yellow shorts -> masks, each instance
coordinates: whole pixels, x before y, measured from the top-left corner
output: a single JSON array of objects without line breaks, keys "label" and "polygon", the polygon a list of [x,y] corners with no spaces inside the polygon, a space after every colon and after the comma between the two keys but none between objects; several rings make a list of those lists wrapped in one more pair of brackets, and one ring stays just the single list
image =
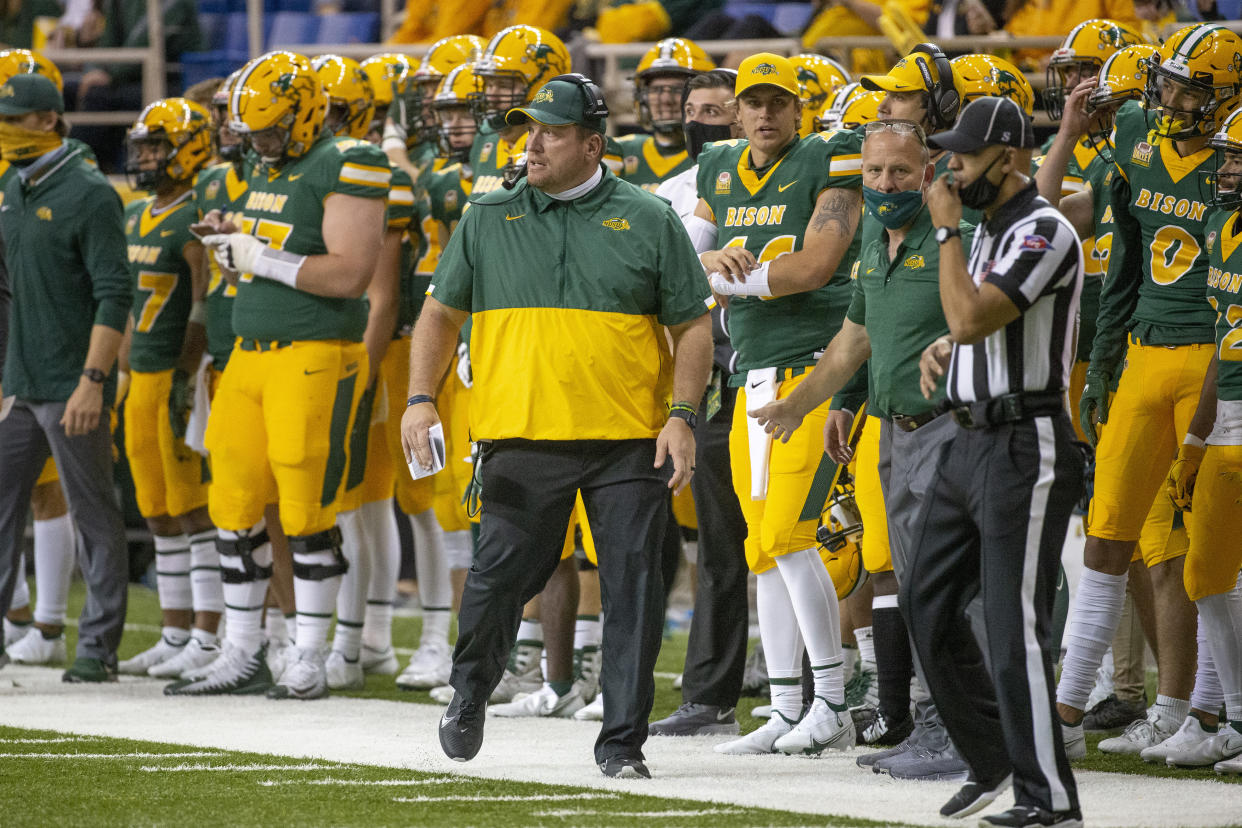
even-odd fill
[{"label": "yellow shorts", "polygon": [[470,520],[462,500],[470,483],[473,467],[470,461],[471,449],[469,422],[470,389],[466,388],[454,370],[450,370],[441,387],[437,399],[437,409],[444,428],[446,444],[446,469],[433,477],[433,504],[438,521],[445,532],[470,530]]},{"label": "yellow shorts", "polygon": [[593,564],[598,566],[598,557],[592,534],[587,521],[585,508],[580,491],[575,498],[575,503],[571,514],[561,558],[561,561],[573,556],[576,547],[575,540],[575,528],[581,529],[583,547],[587,560]]},{"label": "yellow shorts", "polygon": [[1143,561],[1149,568],[1161,563],[1186,555],[1189,548],[1189,539],[1186,525],[1175,510],[1171,502],[1162,489],[1156,496],[1142,527],[1139,539],[1132,557],[1131,562]]},{"label": "yellow shorts", "polygon": [[49,456],[46,461],[36,482],[36,487],[59,481],[58,471],[53,457]]},{"label": "yellow shorts", "polygon": [[[352,509],[364,504],[393,498],[397,467],[389,442],[394,411],[391,375],[393,370],[385,370],[385,366],[395,360],[408,364],[408,350],[404,361],[394,355],[400,348],[400,343],[393,343],[388,349],[376,379],[376,391],[370,414],[370,421],[365,446],[354,442],[350,450],[350,470],[347,477],[345,490],[341,497],[340,512]],[[406,477],[410,477],[400,444],[400,420],[405,408],[405,390],[408,385],[408,376],[400,379],[400,407],[395,414],[398,457],[401,461],[400,470]],[[360,481],[353,461],[357,455],[365,458]]]},{"label": "yellow shorts", "polygon": [[393,466],[393,479],[396,499],[401,510],[406,514],[421,514],[432,507],[435,478],[440,475],[414,480],[409,473],[401,438],[401,420],[404,414],[408,397],[410,338],[404,337],[393,340],[389,345],[385,358],[381,364],[379,376],[386,392],[388,412],[384,430],[386,450]]},{"label": "yellow shorts", "polygon": [[169,418],[169,398],[174,371],[170,370],[158,372],[132,372],[129,391],[125,404],[125,447],[134,483],[137,504],[141,514],[147,518],[184,515],[207,504],[210,477],[206,459],[186,446],[183,440],[174,437]]},{"label": "yellow shorts", "polygon": [[206,434],[214,480],[208,494],[212,523],[225,530],[240,531],[258,524],[266,503],[277,502],[284,531],[288,536],[303,536],[328,530],[334,525],[338,498],[347,468],[349,433],[367,373],[367,356],[364,344],[337,340],[299,342],[269,350],[248,350],[243,341],[234,350],[216,392]]},{"label": "yellow shorts", "polygon": [[[747,523],[748,535],[745,542],[745,553],[751,572],[762,573],[773,567],[777,556],[817,547],[816,532],[821,512],[831,492],[838,466],[823,451],[823,431],[829,410],[828,403],[823,404],[805,417],[801,426],[786,443],[772,440],[768,464],[768,482],[766,500],[753,500],[751,496],[751,478],[746,391],[744,386],[739,389],[730,436],[730,454],[734,487]],[[791,377],[787,373],[778,390],[778,400],[787,397],[805,377],[806,373]]]},{"label": "yellow shorts", "polygon": [[881,422],[878,417],[868,416],[862,430],[851,465],[854,478],[855,499],[864,527],[861,552],[864,567],[868,573],[877,573],[892,570],[892,565],[885,506],[878,470],[879,456],[879,441]]},{"label": "yellow shorts", "polygon": [[1190,526],[1190,547],[1184,565],[1184,584],[1188,597],[1193,600],[1230,591],[1235,585],[1242,562],[1242,536],[1238,530],[1242,525],[1242,445],[1208,445],[1198,474],[1193,494],[1192,511],[1186,516]]},{"label": "yellow shorts", "polygon": [[1126,365],[1118,390],[1113,397],[1097,451],[1094,493],[1088,516],[1088,534],[1104,540],[1137,541],[1147,515],[1172,464],[1198,403],[1203,380],[1214,350],[1213,345],[1189,345],[1172,348],[1139,345],[1132,341],[1127,352]]},{"label": "yellow shorts", "polygon": [[684,529],[698,531],[697,514],[690,486],[686,487],[681,493],[673,496],[672,501],[672,514],[678,525]]}]

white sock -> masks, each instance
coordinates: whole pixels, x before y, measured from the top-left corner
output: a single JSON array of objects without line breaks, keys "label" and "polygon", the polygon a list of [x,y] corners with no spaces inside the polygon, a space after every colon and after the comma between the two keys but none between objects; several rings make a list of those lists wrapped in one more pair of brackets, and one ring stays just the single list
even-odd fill
[{"label": "white sock", "polygon": [[1213,656],[1212,648],[1209,646],[1204,607],[1197,602],[1199,612],[1197,630],[1197,662],[1195,680],[1190,700],[1190,708],[1207,712],[1217,712],[1224,703],[1224,692]]},{"label": "white sock", "polygon": [[771,569],[756,576],[757,590],[757,608],[760,631],[769,678],[772,708],[791,722],[798,719],[802,705],[801,672],[803,643],[797,619],[784,579],[776,569]]},{"label": "white sock", "polygon": [[857,646],[843,642],[842,645],[843,670],[846,675],[854,675],[857,669],[859,660],[859,651]]},{"label": "white sock", "polygon": [[218,638],[216,634],[194,627],[191,631],[191,637],[197,640],[202,645],[204,649],[210,649],[218,646]]},{"label": "white sock", "polygon": [[[261,622],[264,604],[270,578],[258,578],[240,583],[222,583],[222,590],[225,604],[226,640],[248,652],[254,652],[262,645],[263,637]],[[250,555],[257,567],[270,567],[272,563],[272,551],[270,541],[255,548]],[[221,554],[220,559],[221,570],[243,571],[241,557]],[[237,540],[239,533],[218,528],[218,535],[221,541]],[[256,535],[263,530],[265,523],[261,522],[246,534]]]},{"label": "white sock", "polygon": [[299,650],[323,648],[326,644],[329,630],[336,605],[342,579],[341,575],[312,578],[298,577],[296,573],[298,566],[331,566],[338,562],[335,554],[330,548],[312,552],[293,551],[295,573],[293,581],[296,611],[296,628],[295,643]]},{"label": "white sock", "polygon": [[831,705],[844,705],[844,683],[840,625],[840,609],[834,586],[816,549],[809,549],[776,557],[777,569],[785,583],[815,678],[815,693]]},{"label": "white sock", "polygon": [[190,637],[190,630],[185,628],[170,626],[163,626],[161,629],[162,637],[169,643],[178,646],[182,646],[187,643]]},{"label": "white sock", "polygon": [[1223,699],[1228,719],[1232,722],[1242,721],[1242,592],[1236,587],[1227,592],[1202,598],[1196,602],[1199,608],[1201,627],[1205,627],[1209,646],[1223,692]]},{"label": "white sock", "polygon": [[858,647],[859,656],[861,661],[874,665],[875,663],[875,646],[872,626],[855,628],[854,632]]},{"label": "white sock", "polygon": [[450,610],[452,602],[452,589],[447,558],[443,543],[443,533],[435,517],[434,511],[430,509],[409,517],[413,535],[416,576],[418,584],[420,603],[424,611],[431,610]]},{"label": "white sock", "polygon": [[266,617],[264,626],[267,637],[272,641],[286,644],[290,643],[290,632],[282,612],[276,607],[269,607],[266,611]]},{"label": "white sock", "polygon": [[[30,598],[29,583],[28,585],[25,553],[17,555],[15,585],[9,607],[10,611],[24,608],[29,606]],[[28,626],[30,622],[21,622],[20,626],[24,625]]]},{"label": "white sock", "polygon": [[190,564],[190,581],[193,607],[196,612],[206,612],[223,613],[224,607],[218,548],[216,544],[217,531],[213,528],[189,536]]},{"label": "white sock", "polygon": [[1078,593],[1075,597],[1071,623],[1064,635],[1066,649],[1061,676],[1057,688],[1057,702],[1083,711],[1094,683],[1095,674],[1116,632],[1123,610],[1128,573],[1113,576],[1086,567],[1081,577]]},{"label": "white sock", "polygon": [[422,624],[419,642],[419,646],[430,644],[447,644],[451,618],[451,610],[424,610],[422,614]]},{"label": "white sock", "polygon": [[473,538],[470,530],[458,530],[460,531],[446,532],[442,533],[442,539],[450,569],[458,570],[469,569],[473,562]]},{"label": "white sock", "polygon": [[188,537],[182,534],[171,536],[153,535],[156,559],[157,589],[161,610],[192,610],[193,606],[190,573],[191,563]]},{"label": "white sock", "polygon": [[366,601],[366,593],[370,578],[369,547],[361,509],[338,512],[336,522],[342,536],[341,551],[348,564],[348,569],[341,578],[336,600],[337,625],[334,632],[332,646],[333,651],[341,652],[348,661],[356,661],[359,656]]},{"label": "white sock", "polygon": [[291,642],[296,644],[297,628],[297,617],[296,611],[292,614],[282,614],[286,628],[288,638]]},{"label": "white sock", "polygon": [[598,649],[601,640],[602,628],[600,616],[596,615],[578,615],[576,619],[574,637],[574,650]]},{"label": "white sock", "polygon": [[515,644],[543,648],[543,635],[541,623],[538,619],[529,619],[523,618],[520,623]]},{"label": "white sock", "polygon": [[392,613],[400,561],[400,544],[393,507],[393,500],[389,499],[365,504],[361,507],[365,524],[370,528],[371,546],[371,566],[367,592],[362,642],[371,649],[379,651],[385,650],[392,645]]},{"label": "white sock", "polygon": [[1160,712],[1164,718],[1171,720],[1179,729],[1189,712],[1190,705],[1188,700],[1175,699],[1164,695],[1158,695],[1155,703],[1152,707]]},{"label": "white sock", "polygon": [[33,522],[34,538],[34,563],[36,588],[34,618],[36,622],[55,625],[65,625],[69,590],[76,563],[76,551],[77,545],[75,528],[71,517],[67,514],[58,518]]}]

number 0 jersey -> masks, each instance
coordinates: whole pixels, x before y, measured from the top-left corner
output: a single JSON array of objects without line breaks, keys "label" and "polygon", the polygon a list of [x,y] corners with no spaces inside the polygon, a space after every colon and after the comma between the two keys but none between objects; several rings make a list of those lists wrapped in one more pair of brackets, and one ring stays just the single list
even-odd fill
[{"label": "number 0 jersey", "polygon": [[[817,199],[825,189],[836,187],[861,188],[861,136],[851,131],[832,131],[795,139],[793,145],[760,177],[751,169],[749,143],[741,138],[708,145],[699,156],[698,193],[710,206],[718,229],[717,246],[741,246],[750,251],[761,264],[801,249],[806,228],[814,212]],[[738,372],[765,367],[802,367],[813,364],[842,323],[853,294],[850,272],[859,252],[857,235],[827,285],[810,292],[769,299],[743,296],[731,297],[728,310],[729,334],[738,355]]]},{"label": "number 0 jersey", "polygon": [[1207,302],[1215,313],[1215,338],[1219,360],[1217,387],[1218,400],[1242,401],[1242,294],[1242,226],[1239,222],[1239,212],[1231,210],[1217,210],[1212,213],[1207,224],[1205,243],[1209,260],[1209,272],[1207,282]]},{"label": "number 0 jersey", "polygon": [[667,154],[662,152],[654,137],[646,134],[633,134],[616,138],[617,145],[622,158],[622,169],[620,177],[653,193],[661,182],[694,166],[694,162],[689,158],[687,150],[683,147]]},{"label": "number 0 jersey", "polygon": [[134,323],[130,362],[132,369],[139,372],[158,372],[174,368],[182,351],[186,327],[193,296],[190,268],[183,254],[184,247],[194,239],[188,228],[198,219],[190,191],[177,201],[161,210],[154,209],[154,197],[143,198],[130,204],[125,211],[128,260],[134,292],[132,312]]},{"label": "number 0 jersey", "polygon": [[[325,199],[334,194],[381,199],[388,197],[391,179],[390,162],[378,148],[362,140],[321,137],[306,154],[275,171],[259,164],[248,174],[248,190],[240,208],[243,229],[278,249],[309,256],[328,252],[322,234]],[[297,341],[341,339],[361,342],[368,315],[364,300],[322,297],[267,279],[243,273],[234,306],[233,323],[236,336],[263,341]]]}]

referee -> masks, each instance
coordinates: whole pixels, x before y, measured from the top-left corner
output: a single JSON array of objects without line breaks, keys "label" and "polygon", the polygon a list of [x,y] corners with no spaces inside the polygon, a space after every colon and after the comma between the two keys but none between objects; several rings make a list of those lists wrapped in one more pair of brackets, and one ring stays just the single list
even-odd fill
[{"label": "referee", "polygon": [[668,488],[683,489],[693,473],[695,410],[707,384],[712,359],[711,294],[687,233],[669,203],[616,178],[602,163],[607,110],[598,86],[580,75],[561,75],[545,84],[525,107],[507,112],[512,126],[530,122],[526,181],[474,198],[441,257],[413,336],[409,404],[401,427],[408,457],[430,468],[428,429],[439,421],[432,396],[456,349],[458,329],[470,317],[473,378],[470,431],[481,444],[482,511],[477,553],[465,585],[450,683],[456,693],[439,725],[440,744],[451,759],[470,760],[482,745],[485,704],[502,677],[524,604],[541,591],[558,563],[576,493],[580,491],[596,541],[604,617],[601,689],[606,703],[594,757],[605,776],[649,777],[642,755],[654,693],[653,669],[662,637],[664,598],[659,556],[669,508]]},{"label": "referee", "polygon": [[[1028,176],[1034,137],[1030,119],[1009,99],[984,97],[968,105],[954,130],[929,137],[931,146],[954,152],[948,171],[930,185],[927,202],[941,247],[939,291],[952,342],[929,347],[922,380],[928,395],[944,368],[935,356],[948,352],[947,401],[959,429],[932,460],[937,470],[915,524],[915,546],[899,598],[933,697],[951,736],[972,770],[966,785],[941,808],[942,816],[961,817],[985,807],[1013,782],[1016,807],[983,820],[981,824],[1003,826],[1081,826],[1076,788],[1055,716],[1049,632],[1061,550],[1070,515],[1081,488],[1083,463],[1063,401],[1071,363],[1083,266],[1080,243],[1070,223],[1040,196]],[[964,668],[978,662],[980,652],[963,610],[977,593],[982,599],[992,684],[967,681]],[[984,213],[967,259],[956,239],[964,205]]]}]

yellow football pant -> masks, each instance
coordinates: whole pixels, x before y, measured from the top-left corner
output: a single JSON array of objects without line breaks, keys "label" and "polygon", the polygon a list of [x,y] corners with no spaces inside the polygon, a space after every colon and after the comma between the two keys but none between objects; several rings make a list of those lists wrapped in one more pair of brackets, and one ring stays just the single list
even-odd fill
[{"label": "yellow football pant", "polygon": [[[400,420],[404,412],[408,382],[408,350],[403,349],[401,341],[393,341],[387,350],[376,379],[377,389],[372,405],[369,431],[363,453],[364,464],[361,481],[351,487],[356,477],[354,452],[360,447],[350,445],[351,469],[339,507],[339,511],[346,511],[367,503],[385,500],[393,496],[397,469],[396,460],[400,460],[399,470],[411,483],[415,482],[408,472],[400,442]],[[395,372],[403,365],[406,369],[406,376],[396,378],[400,389],[395,395],[392,388]],[[390,439],[395,430],[397,455],[392,454]],[[429,499],[422,511],[430,507]],[[405,357],[401,358],[399,351],[404,351]],[[424,488],[430,489],[430,480]],[[395,418],[396,428],[392,427]]]},{"label": "yellow football pant", "polygon": [[1184,565],[1184,582],[1188,597],[1193,600],[1233,590],[1242,562],[1242,469],[1242,445],[1208,445],[1200,467],[1193,492],[1192,511],[1186,516],[1190,526],[1190,547]]},{"label": "yellow football pant", "polygon": [[879,454],[880,418],[868,416],[864,425],[851,463],[854,476],[855,499],[864,527],[861,552],[864,567],[868,573],[877,573],[891,570],[892,566],[885,505],[878,470]]},{"label": "yellow football pant", "polygon": [[401,510],[406,514],[420,514],[433,506],[433,488],[439,475],[414,480],[409,473],[401,438],[401,422],[406,406],[409,378],[410,337],[401,337],[391,342],[380,369],[380,380],[384,383],[388,413],[384,431],[386,450],[393,466],[393,477],[396,499]]},{"label": "yellow football pant", "polygon": [[1139,345],[1132,339],[1127,352],[1125,369],[1109,410],[1107,427],[1103,429],[1097,451],[1094,493],[1089,512],[1088,534],[1104,540],[1138,541],[1144,521],[1174,459],[1197,405],[1205,373],[1215,347],[1211,345],[1188,345],[1169,348]]},{"label": "yellow football pant", "polygon": [[209,476],[205,459],[173,435],[170,420],[169,398],[174,370],[170,369],[162,372],[132,372],[129,391],[124,408],[125,420],[125,448],[131,469],[139,511],[144,517],[181,516],[207,504]]},{"label": "yellow football pant", "polygon": [[469,460],[471,453],[469,423],[470,389],[466,388],[454,370],[450,370],[442,384],[436,401],[437,409],[442,422],[446,444],[446,469],[431,477],[433,488],[433,503],[438,521],[445,532],[469,530],[471,521],[462,500],[470,483],[473,467]]},{"label": "yellow football pant", "polygon": [[581,528],[583,547],[587,560],[593,564],[598,565],[598,557],[592,534],[587,520],[585,508],[580,491],[575,498],[575,503],[571,514],[566,537],[562,552],[561,561],[573,556],[575,549],[575,528]]},{"label": "yellow football pant", "polygon": [[36,482],[36,486],[40,486],[45,484],[59,481],[58,471],[53,458],[50,455],[45,462],[44,466]]},{"label": "yellow football pant", "polygon": [[276,347],[239,340],[217,389],[206,433],[214,480],[209,490],[209,508],[213,523],[221,529],[242,532],[260,521],[266,503],[277,502],[284,531],[288,536],[303,536],[328,530],[334,525],[337,500],[346,473],[348,436],[367,373],[367,356],[364,344],[339,340],[305,341]]}]

